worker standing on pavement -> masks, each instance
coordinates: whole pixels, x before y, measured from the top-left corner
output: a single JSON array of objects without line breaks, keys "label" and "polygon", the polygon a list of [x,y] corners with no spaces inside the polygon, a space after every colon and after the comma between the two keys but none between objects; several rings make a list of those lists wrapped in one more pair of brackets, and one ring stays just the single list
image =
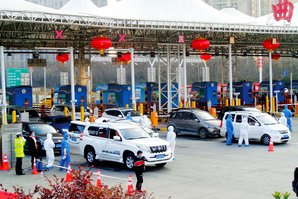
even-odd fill
[{"label": "worker standing on pavement", "polygon": [[241,125],[239,127],[240,132],[240,136],[238,141],[238,145],[240,148],[243,142],[244,139],[245,142],[245,146],[248,147],[249,145],[248,130],[249,130],[248,127],[249,129],[248,119],[245,115],[244,117],[243,115]]},{"label": "worker standing on pavement", "polygon": [[25,173],[23,173],[22,164],[22,158],[25,156],[24,151],[24,147],[26,142],[27,141],[23,138],[22,133],[17,133],[16,136],[16,138],[14,142],[14,146],[15,152],[16,162],[15,169],[16,175],[25,175]]},{"label": "worker standing on pavement", "polygon": [[47,162],[46,168],[52,168],[53,166],[55,156],[54,155],[54,149],[55,145],[52,139],[52,135],[53,134],[49,133],[47,134],[47,138],[44,143],[44,147],[46,152],[46,155],[48,163]]},{"label": "worker standing on pavement", "polygon": [[[68,134],[66,131],[63,135],[63,138],[61,144],[61,155],[60,166],[63,167],[68,167],[68,164],[69,166],[71,160],[70,157],[70,145],[68,139]],[[64,168],[60,168],[60,171],[64,170],[62,169]]]},{"label": "worker standing on pavement", "polygon": [[289,110],[287,105],[285,105],[284,108],[283,112],[285,116],[287,119],[287,126],[292,133],[292,112]]},{"label": "worker standing on pavement", "polygon": [[167,141],[169,142],[172,153],[173,160],[175,160],[175,156],[174,154],[175,150],[176,138],[176,133],[174,132],[174,128],[173,126],[169,126],[168,129],[167,137]]},{"label": "worker standing on pavement", "polygon": [[226,124],[227,134],[226,145],[232,145],[233,136],[234,132],[234,129],[232,121],[231,116],[230,114],[227,115]]},{"label": "worker standing on pavement", "polygon": [[279,123],[282,124],[287,127],[288,126],[287,123],[287,119],[284,114],[285,113],[281,112],[281,117],[279,119]]},{"label": "worker standing on pavement", "polygon": [[33,170],[34,162],[39,156],[39,145],[35,136],[35,132],[33,131],[31,131],[29,136],[26,141],[28,144],[29,149],[29,153],[31,156],[31,167]]},{"label": "worker standing on pavement", "polygon": [[134,168],[137,179],[136,188],[136,190],[142,192],[143,177],[143,173],[145,169],[145,157],[143,156],[143,152],[139,150],[138,152],[137,150],[137,156],[135,157]]}]

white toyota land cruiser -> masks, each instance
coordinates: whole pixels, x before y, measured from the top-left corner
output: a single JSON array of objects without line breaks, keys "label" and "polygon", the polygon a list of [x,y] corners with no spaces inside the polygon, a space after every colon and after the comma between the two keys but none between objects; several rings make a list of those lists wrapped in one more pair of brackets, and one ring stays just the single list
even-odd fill
[{"label": "white toyota land cruiser", "polygon": [[154,165],[162,167],[168,162],[172,161],[172,154],[168,142],[157,137],[156,136],[152,137],[145,131],[136,124],[129,122],[105,122],[101,123],[87,123],[85,128],[81,137],[82,141],[80,143],[80,152],[89,164],[94,164],[95,160],[105,160],[123,163],[129,169],[133,168],[135,156],[138,150],[142,150],[145,158],[146,158],[145,165]]}]

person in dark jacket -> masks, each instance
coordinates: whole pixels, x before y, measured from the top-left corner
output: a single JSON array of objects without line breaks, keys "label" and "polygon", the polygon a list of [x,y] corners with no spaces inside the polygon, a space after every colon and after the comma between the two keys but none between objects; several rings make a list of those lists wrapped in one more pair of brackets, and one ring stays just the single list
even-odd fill
[{"label": "person in dark jacket", "polygon": [[293,190],[296,194],[296,197],[298,197],[298,167],[296,167],[294,171],[294,180],[292,182],[292,186]]},{"label": "person in dark jacket", "polygon": [[143,173],[145,169],[145,157],[143,156],[143,152],[139,150],[138,152],[137,150],[137,156],[135,157],[134,168],[137,179],[136,188],[137,191],[142,191],[141,188],[142,188],[143,178]]},{"label": "person in dark jacket", "polygon": [[26,141],[29,148],[29,153],[31,156],[31,164],[32,170],[34,165],[34,160],[36,160],[39,156],[39,143],[38,143],[36,138],[35,135],[34,131],[31,131],[29,136]]}]

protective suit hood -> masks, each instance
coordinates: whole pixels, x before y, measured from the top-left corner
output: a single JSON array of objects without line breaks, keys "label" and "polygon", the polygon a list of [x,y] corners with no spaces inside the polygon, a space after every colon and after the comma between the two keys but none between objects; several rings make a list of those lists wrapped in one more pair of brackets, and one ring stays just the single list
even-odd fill
[{"label": "protective suit hood", "polygon": [[51,133],[47,133],[47,139],[52,139],[52,134]]},{"label": "protective suit hood", "polygon": [[67,140],[68,140],[68,133],[65,132],[63,136],[64,139]]},{"label": "protective suit hood", "polygon": [[288,109],[288,105],[285,105],[284,108],[285,110]]},{"label": "protective suit hood", "polygon": [[169,126],[168,129],[168,131],[174,132],[174,127],[173,126]]},{"label": "protective suit hood", "polygon": [[281,113],[281,117],[285,117],[285,115],[282,111]]}]

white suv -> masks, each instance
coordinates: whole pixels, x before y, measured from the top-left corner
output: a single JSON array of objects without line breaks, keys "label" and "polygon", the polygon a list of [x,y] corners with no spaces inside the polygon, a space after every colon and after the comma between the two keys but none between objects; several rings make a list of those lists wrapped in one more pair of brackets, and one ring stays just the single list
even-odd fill
[{"label": "white suv", "polygon": [[162,167],[168,162],[172,161],[172,153],[170,149],[169,144],[167,141],[160,139],[156,137],[152,137],[136,124],[131,122],[104,122],[102,123],[86,123],[83,133],[82,140],[80,143],[80,152],[89,164],[94,164],[95,160],[105,160],[123,163],[129,169],[133,168],[135,156],[138,150],[142,150],[143,154],[146,159],[145,164],[148,165],[154,165]]},{"label": "white suv", "polygon": [[241,126],[242,118],[244,116],[248,117],[249,129],[248,136],[250,140],[256,140],[261,142],[265,145],[268,145],[271,137],[274,143],[287,143],[291,136],[289,129],[285,126],[279,123],[270,115],[266,113],[258,112],[254,112],[240,111],[238,112],[226,112],[224,115],[221,126],[220,132],[221,136],[226,137],[227,130],[226,129],[226,123],[227,115],[230,114],[231,116],[234,128],[234,138],[238,139]]}]

